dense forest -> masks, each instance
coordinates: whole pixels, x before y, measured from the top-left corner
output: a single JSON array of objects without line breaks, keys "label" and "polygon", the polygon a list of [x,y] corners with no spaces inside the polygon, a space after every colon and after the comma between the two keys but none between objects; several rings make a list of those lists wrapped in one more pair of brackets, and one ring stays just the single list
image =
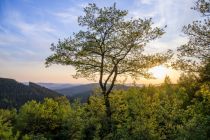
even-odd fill
[{"label": "dense forest", "polygon": [[11,110],[0,110],[0,137],[4,139],[65,139],[128,139],[132,140],[139,139],[169,139],[206,140],[210,138],[210,90],[209,81],[202,82],[198,82],[196,78],[192,75],[183,75],[177,85],[171,84],[170,80],[167,76],[163,85],[157,87],[151,85],[147,87],[137,88],[131,88],[127,91],[123,90],[115,90],[110,97],[112,116],[112,133],[107,133],[106,115],[103,97],[98,93],[90,97],[88,103],[81,104],[77,101],[69,103],[69,100],[63,97],[59,97],[55,99],[46,98],[43,102],[30,101],[23,105],[18,112],[15,109]]},{"label": "dense forest", "polygon": [[45,97],[52,98],[62,96],[62,95],[56,92],[40,86],[34,83],[30,82],[29,81],[29,85],[25,85],[16,81],[12,79],[2,78],[0,78],[0,108],[7,108],[5,109],[14,108],[18,108],[28,101],[33,100],[39,101],[43,101]]},{"label": "dense forest", "polygon": [[[161,37],[164,33],[164,29],[157,27],[153,27],[152,19],[136,19],[124,20],[129,11],[116,9],[116,4],[110,7],[99,8],[94,4],[90,4],[84,8],[85,15],[78,18],[79,25],[87,29],[76,33],[71,37],[63,40],[59,40],[57,44],[52,44],[52,48],[53,54],[46,59],[46,66],[53,64],[69,65],[74,67],[76,71],[75,78],[84,77],[88,79],[92,79],[96,78],[98,81],[98,89],[94,91],[94,94],[87,98],[87,102],[82,103],[77,99],[73,101],[69,101],[66,97],[32,83],[27,86],[20,84],[13,80],[7,80],[1,79],[0,84],[10,85],[12,87],[5,87],[2,92],[0,100],[2,105],[6,104],[10,109],[0,109],[0,139],[9,140],[71,140],[144,140],[210,140],[210,58],[209,54],[210,46],[209,42],[210,22],[210,4],[209,0],[197,0],[191,10],[195,10],[202,15],[200,19],[188,25],[183,27],[183,31],[188,37],[189,41],[185,44],[181,46],[177,46],[177,55],[174,59],[174,53],[170,50],[164,53],[146,54],[143,52],[148,42]],[[135,86],[117,89],[117,78],[122,75],[130,76],[135,79],[138,77],[153,78],[147,71],[151,68],[165,63],[175,69],[183,71],[176,84],[172,83],[168,75],[162,84],[154,86],[150,85],[141,87]],[[15,93],[15,95],[10,102],[6,97]],[[20,100],[27,103],[13,104]],[[28,94],[33,94],[32,98],[28,98]],[[36,100],[36,93],[41,100]],[[10,89],[14,89],[14,92],[9,93]]]}]

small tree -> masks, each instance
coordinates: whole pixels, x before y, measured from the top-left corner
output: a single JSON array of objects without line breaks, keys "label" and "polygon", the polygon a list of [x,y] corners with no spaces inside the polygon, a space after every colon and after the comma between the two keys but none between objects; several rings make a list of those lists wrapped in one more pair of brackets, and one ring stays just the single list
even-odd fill
[{"label": "small tree", "polygon": [[77,33],[74,33],[72,37],[62,40],[64,41],[59,40],[57,45],[53,44],[51,50],[55,53],[46,59],[46,65],[55,64],[69,65],[73,66],[76,70],[75,78],[82,77],[90,79],[96,79],[98,78],[101,90],[104,97],[107,117],[110,122],[111,118],[111,112],[109,96],[116,82],[117,77],[125,75],[129,75],[135,78],[141,76],[148,78],[151,75],[146,71],[150,68],[165,62],[171,57],[171,52],[163,54],[159,53],[153,54],[143,54],[145,45],[150,41],[160,37],[164,34],[163,29],[157,28],[152,28],[152,23],[151,19],[135,19],[125,20],[128,11],[116,9],[115,3],[112,7],[99,8],[94,4],[89,4],[84,10],[85,15],[78,18],[79,25],[87,29],[82,31],[82,30]]},{"label": "small tree", "polygon": [[[200,20],[194,21],[193,22],[193,23],[183,27],[183,32],[188,36],[189,40],[187,43],[179,47],[177,51],[178,51],[178,59],[176,63],[174,64],[175,68],[181,69],[186,71],[195,72],[200,72],[205,65],[209,65],[210,61],[210,18],[209,20],[210,12],[210,1],[208,0],[197,0],[194,7],[192,9],[197,11],[202,14],[202,18]],[[207,77],[210,77],[208,73]]]}]

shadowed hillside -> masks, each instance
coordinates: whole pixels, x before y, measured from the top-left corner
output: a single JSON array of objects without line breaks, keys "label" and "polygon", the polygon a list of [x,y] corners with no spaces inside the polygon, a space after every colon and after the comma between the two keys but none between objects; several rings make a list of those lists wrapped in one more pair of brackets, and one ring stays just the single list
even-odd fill
[{"label": "shadowed hillside", "polygon": [[18,108],[22,105],[28,101],[33,100],[42,101],[45,97],[52,98],[57,97],[63,95],[56,93],[56,92],[40,86],[34,83],[29,82],[29,84],[28,86],[18,82],[12,79],[2,78],[0,78],[0,108]]}]

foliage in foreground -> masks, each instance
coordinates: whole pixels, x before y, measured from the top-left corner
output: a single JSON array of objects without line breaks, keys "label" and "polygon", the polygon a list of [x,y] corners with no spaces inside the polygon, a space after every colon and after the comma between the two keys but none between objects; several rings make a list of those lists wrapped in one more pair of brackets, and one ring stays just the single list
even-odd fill
[{"label": "foliage in foreground", "polygon": [[175,139],[180,140],[184,139],[188,140],[204,140],[210,138],[210,90],[209,82],[199,83],[194,81],[192,77],[182,76],[178,85],[171,84],[169,79],[166,79],[164,84],[158,87],[151,86],[140,88],[132,88],[127,91],[123,91],[117,90],[110,96],[112,116],[112,132],[108,134],[107,121],[103,97],[97,94],[94,96],[90,97],[88,104],[79,104],[79,102],[75,102],[71,104],[63,97],[55,99],[45,99],[45,101],[41,103],[35,101],[31,101],[22,106],[18,113],[14,110],[0,110],[0,139],[7,139],[59,139],[63,140],[68,139],[124,139],[128,140],[151,139]]}]

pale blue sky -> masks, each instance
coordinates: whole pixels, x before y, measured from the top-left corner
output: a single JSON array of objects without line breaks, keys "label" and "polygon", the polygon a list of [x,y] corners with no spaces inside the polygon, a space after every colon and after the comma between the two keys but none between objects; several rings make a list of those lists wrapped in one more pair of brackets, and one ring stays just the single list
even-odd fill
[{"label": "pale blue sky", "polygon": [[[114,0],[99,0],[95,1],[89,0],[88,1],[84,0],[0,0],[0,77],[5,77],[17,79],[19,81],[50,82],[73,82],[71,83],[89,82],[82,79],[76,80],[71,77],[74,72],[73,68],[61,66],[53,66],[49,68],[45,68],[44,64],[45,58],[51,54],[50,49],[50,44],[54,42],[56,43],[58,39],[66,38],[70,36],[73,32],[77,32],[80,28],[77,24],[77,17],[83,14],[83,8],[89,3],[96,3],[99,7],[110,6],[115,2],[116,2],[118,8],[128,10],[128,18],[132,17],[135,18],[153,18],[154,26],[164,27],[167,24],[166,34],[160,39],[150,43],[148,46],[147,51],[164,51],[168,49],[176,50],[176,48],[187,41],[187,39],[181,31],[183,25],[187,25],[200,16],[196,12],[190,9],[193,5],[193,0]],[[169,75],[176,77],[172,71]],[[144,80],[140,82],[145,82]]]}]

